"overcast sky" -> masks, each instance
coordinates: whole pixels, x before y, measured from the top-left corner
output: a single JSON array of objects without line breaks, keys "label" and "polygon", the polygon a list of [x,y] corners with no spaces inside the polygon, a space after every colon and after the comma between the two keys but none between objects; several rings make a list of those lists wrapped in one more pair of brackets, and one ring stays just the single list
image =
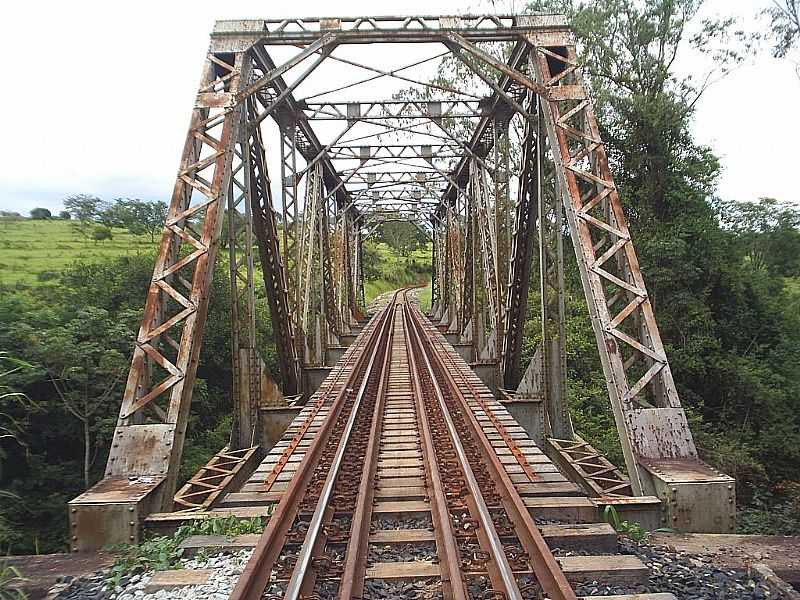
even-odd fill
[{"label": "overcast sky", "polygon": [[[456,13],[466,4],[462,1],[401,0],[387,5],[370,0],[340,0],[336,3],[308,0],[289,2],[219,0],[110,2],[104,1],[43,2],[31,0],[4,5],[0,33],[0,51],[4,57],[3,92],[0,96],[5,137],[0,149],[0,209],[26,213],[36,205],[58,210],[65,195],[84,192],[110,199],[121,196],[166,200],[170,194],[210,32],[215,18],[273,18],[285,16],[330,16],[334,9],[341,15]],[[749,201],[763,195],[800,203],[794,178],[800,165],[796,148],[800,133],[800,82],[790,62],[774,60],[766,51],[707,91],[699,106],[694,127],[697,139],[711,146],[722,159],[724,170],[718,193],[723,197]],[[768,0],[709,0],[707,12],[739,15],[752,27],[754,15]],[[691,61],[684,61],[682,68],[692,70]]]}]

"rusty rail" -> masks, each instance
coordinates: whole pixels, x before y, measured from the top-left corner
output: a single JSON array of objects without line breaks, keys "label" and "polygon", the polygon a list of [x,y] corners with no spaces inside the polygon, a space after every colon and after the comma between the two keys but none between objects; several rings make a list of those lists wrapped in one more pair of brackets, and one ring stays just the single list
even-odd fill
[{"label": "rusty rail", "polygon": [[[332,404],[330,412],[301,462],[296,473],[273,513],[252,555],[231,595],[231,600],[260,600],[269,586],[274,566],[313,477],[324,449],[341,415],[346,399],[353,394],[353,388],[363,377],[364,383],[372,367],[391,312],[390,308],[394,305],[394,301],[385,309],[364,344],[364,351],[360,354],[347,382],[339,392]],[[310,561],[323,515],[318,509],[312,520],[315,530],[312,543],[304,545],[298,558],[299,569],[297,578],[293,573],[289,588],[298,597],[306,569]],[[331,492],[327,477],[322,494]],[[347,421],[350,423],[357,413],[357,409],[351,411]],[[343,450],[345,444],[340,442],[336,445]],[[326,504],[318,504],[317,508],[324,508]],[[332,468],[328,473],[336,475]],[[338,461],[342,456],[337,451]]]},{"label": "rusty rail", "polygon": [[[463,393],[463,383],[459,386],[453,375],[454,368],[449,368],[443,359],[447,352],[440,340],[433,336],[424,336],[419,332],[424,331],[421,314],[417,308],[408,307],[412,322],[417,330],[416,335],[419,340],[426,340],[427,344],[421,344],[426,356],[426,360],[433,364],[436,372],[437,395],[443,406],[442,388],[446,387],[459,406],[469,428],[464,434],[469,435],[480,444],[485,465],[495,485],[501,488],[500,495],[503,505],[515,527],[516,532],[526,551],[538,582],[551,600],[577,600],[575,594],[524,503],[505,470],[491,444],[469,406]],[[515,597],[513,589],[503,590],[507,597]]]}]

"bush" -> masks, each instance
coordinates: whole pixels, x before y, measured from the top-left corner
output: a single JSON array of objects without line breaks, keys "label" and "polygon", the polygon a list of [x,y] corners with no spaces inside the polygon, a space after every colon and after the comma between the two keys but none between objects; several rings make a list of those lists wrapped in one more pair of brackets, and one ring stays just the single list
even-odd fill
[{"label": "bush", "polygon": [[103,241],[113,239],[113,235],[112,231],[109,227],[105,226],[98,226],[93,229],[92,234],[92,238],[95,242],[99,241]]},{"label": "bush", "polygon": [[37,280],[40,282],[45,282],[53,280],[59,278],[59,273],[52,271],[44,271],[37,274]]},{"label": "bush", "polygon": [[51,218],[52,216],[51,212],[45,208],[35,208],[30,211],[31,218],[35,220],[46,220]]}]

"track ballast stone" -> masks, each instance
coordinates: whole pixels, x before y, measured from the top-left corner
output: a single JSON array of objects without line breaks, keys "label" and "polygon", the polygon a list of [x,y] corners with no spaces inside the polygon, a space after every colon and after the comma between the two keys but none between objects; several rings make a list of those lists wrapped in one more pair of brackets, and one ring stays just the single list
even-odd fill
[{"label": "track ballast stone", "polygon": [[[671,592],[680,600],[772,600],[783,598],[769,589],[760,578],[751,576],[746,571],[717,568],[709,561],[691,554],[671,552],[666,547],[657,547],[620,538],[620,553],[637,555],[651,571],[648,583],[633,585],[611,585],[597,582],[578,585],[575,590],[578,596]],[[109,590],[106,586],[108,570],[79,578],[65,578],[52,589],[47,598],[60,600],[227,600],[251,554],[251,549],[233,553],[225,552],[182,560],[182,569],[213,569],[213,573],[208,584],[146,593],[145,588],[154,574],[150,572],[125,578],[122,586]],[[409,582],[378,580],[367,580],[364,598],[377,599],[440,599],[438,582],[420,580]],[[486,592],[486,582],[478,578],[470,578],[470,594],[477,597]],[[276,583],[269,587],[269,593],[281,596],[285,583]],[[326,600],[336,595],[324,585],[316,591]],[[387,519],[387,523],[399,528],[410,525],[402,520]],[[410,552],[403,558],[414,560],[416,552]],[[530,583],[521,578],[520,584]]]},{"label": "track ballast stone", "polygon": [[718,568],[700,557],[684,553],[675,553],[664,547],[657,547],[632,541],[626,538],[620,538],[620,553],[637,555],[650,570],[650,576],[647,583],[635,585],[609,585],[595,582],[581,585],[575,589],[578,596],[603,595],[616,595],[642,593],[672,593],[680,600],[771,600],[784,597],[771,591],[760,578],[754,577],[744,571]]}]

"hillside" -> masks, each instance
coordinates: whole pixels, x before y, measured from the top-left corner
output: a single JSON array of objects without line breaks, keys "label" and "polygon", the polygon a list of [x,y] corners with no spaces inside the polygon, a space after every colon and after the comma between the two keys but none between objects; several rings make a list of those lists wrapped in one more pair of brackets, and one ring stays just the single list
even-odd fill
[{"label": "hillside", "polygon": [[84,237],[73,229],[71,221],[22,219],[24,220],[0,220],[0,284],[17,284],[34,285],[53,277],[64,268],[77,261],[94,262],[104,258],[123,256],[135,256],[151,253],[155,246],[147,235],[133,235],[122,229],[114,228],[112,240],[96,242]]}]

